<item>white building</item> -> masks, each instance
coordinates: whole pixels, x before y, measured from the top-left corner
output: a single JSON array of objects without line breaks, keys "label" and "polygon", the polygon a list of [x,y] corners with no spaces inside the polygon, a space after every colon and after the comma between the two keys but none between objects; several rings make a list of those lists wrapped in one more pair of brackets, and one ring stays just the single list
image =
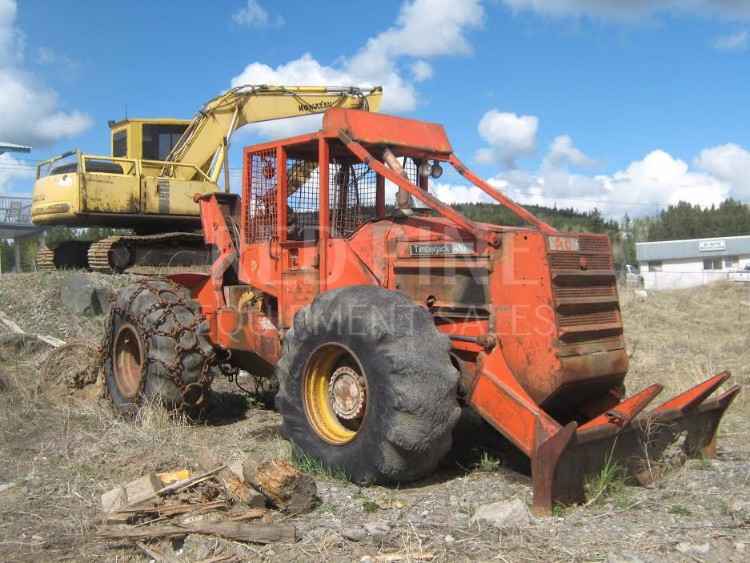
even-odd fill
[{"label": "white building", "polygon": [[636,243],[636,253],[645,289],[672,289],[696,286],[722,280],[750,281],[750,235],[729,237],[667,241]]}]

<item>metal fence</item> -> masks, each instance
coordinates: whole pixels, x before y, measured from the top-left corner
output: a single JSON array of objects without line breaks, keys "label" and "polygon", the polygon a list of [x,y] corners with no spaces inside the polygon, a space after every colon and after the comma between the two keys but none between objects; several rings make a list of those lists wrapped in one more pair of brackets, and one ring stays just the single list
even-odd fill
[{"label": "metal fence", "polygon": [[5,225],[31,226],[31,197],[23,197],[0,196],[0,226]]}]

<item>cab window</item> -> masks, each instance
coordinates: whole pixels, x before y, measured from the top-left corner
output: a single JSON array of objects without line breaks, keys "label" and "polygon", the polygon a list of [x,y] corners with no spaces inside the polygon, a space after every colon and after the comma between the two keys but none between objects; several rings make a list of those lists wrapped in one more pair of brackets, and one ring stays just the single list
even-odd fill
[{"label": "cab window", "polygon": [[112,140],[112,155],[115,157],[127,157],[127,130],[122,130],[114,133]]},{"label": "cab window", "polygon": [[164,161],[186,128],[186,125],[167,125],[145,124],[142,129],[143,147],[142,154],[144,160],[157,160]]}]

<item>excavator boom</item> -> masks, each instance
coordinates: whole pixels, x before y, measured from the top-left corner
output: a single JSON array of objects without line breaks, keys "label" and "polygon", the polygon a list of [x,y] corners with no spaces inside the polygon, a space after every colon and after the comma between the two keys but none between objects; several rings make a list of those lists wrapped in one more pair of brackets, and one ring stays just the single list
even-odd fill
[{"label": "excavator boom", "polygon": [[365,90],[352,87],[340,87],[243,85],[231,89],[225,93],[207,102],[194,118],[167,158],[163,172],[165,176],[176,176],[183,179],[192,179],[196,173],[194,168],[170,166],[170,163],[190,164],[206,173],[213,182],[217,182],[226,158],[229,140],[233,132],[247,124],[322,113],[330,108],[358,109],[372,111],[378,111],[382,97],[382,88],[376,87]]}]

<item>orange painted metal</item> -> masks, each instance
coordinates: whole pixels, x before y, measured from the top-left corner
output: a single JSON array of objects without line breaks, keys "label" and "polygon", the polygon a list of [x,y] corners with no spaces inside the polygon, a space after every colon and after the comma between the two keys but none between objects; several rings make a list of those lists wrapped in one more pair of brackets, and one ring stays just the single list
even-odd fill
[{"label": "orange painted metal", "polygon": [[434,153],[437,159],[442,155],[443,160],[452,152],[452,148],[442,125],[416,120],[364,111],[335,108],[327,111],[323,118],[323,132],[330,136],[338,136],[342,130],[353,140],[360,143],[373,144],[398,148],[402,147],[412,152],[416,150]]},{"label": "orange painted metal", "polygon": [[580,426],[579,431],[585,431],[602,426],[613,425],[624,428],[663,390],[663,386],[659,384],[653,384],[635,395],[621,402],[611,409]]},{"label": "orange painted metal", "polygon": [[[583,501],[583,479],[613,459],[623,462],[640,481],[648,478],[639,460],[644,452],[656,457],[682,432],[687,433],[686,453],[693,454],[714,452],[716,431],[722,416],[740,390],[736,386],[713,401],[706,398],[730,376],[724,372],[664,403],[649,414],[643,411],[662,388],[656,384],[627,399],[620,393],[628,367],[611,246],[606,235],[558,232],[480,179],[454,155],[443,128],[436,124],[336,108],[326,113],[322,131],[245,148],[241,210],[225,193],[199,196],[205,239],[219,251],[210,276],[183,274],[171,278],[190,288],[206,316],[211,341],[217,346],[274,364],[282,354],[282,336],[297,312],[322,292],[353,285],[377,285],[403,293],[431,312],[437,328],[452,340],[452,354],[461,371],[462,399],[531,459],[534,512],[550,514],[554,503]],[[424,159],[449,161],[464,177],[531,225],[527,229],[476,223],[434,198],[413,172]],[[389,216],[385,198],[385,180],[389,180],[438,214],[413,210],[410,215]],[[376,157],[387,150],[412,162],[412,176],[401,177]],[[292,162],[314,164],[304,182],[289,191],[287,168],[293,174]],[[314,228],[310,236],[291,235],[288,218]],[[342,220],[349,194],[356,191],[356,208]],[[240,224],[239,240],[234,236],[229,223]],[[225,280],[237,278],[237,284],[224,288]]]},{"label": "orange painted metal", "polygon": [[658,413],[672,411],[685,411],[694,408],[700,404],[731,376],[728,371],[724,371],[708,380],[677,396],[664,403],[654,410]]}]

